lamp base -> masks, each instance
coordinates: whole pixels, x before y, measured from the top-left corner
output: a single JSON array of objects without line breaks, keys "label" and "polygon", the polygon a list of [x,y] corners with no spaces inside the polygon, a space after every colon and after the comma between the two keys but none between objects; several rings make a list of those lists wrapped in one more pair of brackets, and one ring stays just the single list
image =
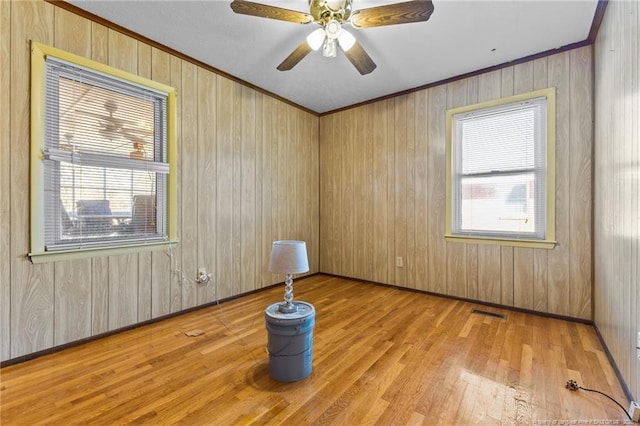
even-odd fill
[{"label": "lamp base", "polygon": [[290,302],[286,302],[278,305],[278,311],[281,313],[292,313],[297,312],[298,308],[294,303]]}]

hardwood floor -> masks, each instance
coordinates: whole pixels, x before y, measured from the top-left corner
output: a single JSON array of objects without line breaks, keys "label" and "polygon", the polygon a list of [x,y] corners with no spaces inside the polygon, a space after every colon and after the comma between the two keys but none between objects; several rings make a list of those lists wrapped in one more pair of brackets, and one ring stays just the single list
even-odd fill
[{"label": "hardwood floor", "polygon": [[[282,298],[283,288],[275,288],[99,340],[0,370],[1,425],[74,424],[108,425],[125,423],[206,425],[269,424],[403,425],[408,424],[552,424],[551,420],[590,420],[588,424],[607,419],[626,420],[622,410],[603,396],[594,393],[564,389],[567,379],[576,379],[581,386],[606,392],[625,406],[627,401],[592,327],[585,325],[327,276],[319,275],[294,281],[295,298],[312,303],[316,309],[313,349],[313,370],[310,376],[296,383],[280,383],[269,377],[263,309]],[[471,312],[474,308],[507,315],[504,319]],[[201,329],[205,334],[189,338],[185,332]]]}]

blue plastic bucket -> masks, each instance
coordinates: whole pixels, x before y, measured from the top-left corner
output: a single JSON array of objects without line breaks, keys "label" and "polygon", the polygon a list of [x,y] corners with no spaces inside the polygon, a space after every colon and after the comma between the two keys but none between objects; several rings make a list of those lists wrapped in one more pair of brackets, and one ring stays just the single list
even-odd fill
[{"label": "blue plastic bucket", "polygon": [[312,304],[304,302],[293,302],[298,308],[296,312],[288,313],[282,313],[278,311],[279,302],[268,307],[265,312],[266,328],[268,332],[269,372],[272,378],[284,382],[291,382],[300,380],[308,376],[312,369],[312,355],[313,329],[315,321],[315,310]]}]

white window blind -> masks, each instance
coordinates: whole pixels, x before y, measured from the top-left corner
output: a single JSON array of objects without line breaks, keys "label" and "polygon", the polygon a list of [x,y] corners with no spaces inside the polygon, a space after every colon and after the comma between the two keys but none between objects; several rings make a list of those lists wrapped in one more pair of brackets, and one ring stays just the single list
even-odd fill
[{"label": "white window blind", "polygon": [[167,241],[167,221],[166,190],[169,167],[167,156],[167,94],[47,56],[45,63],[45,93],[44,164],[44,239],[46,251],[139,244]]},{"label": "white window blind", "polygon": [[453,115],[453,165],[454,169],[452,191],[452,234],[462,236],[480,236],[515,239],[545,239],[546,209],[546,97]]}]

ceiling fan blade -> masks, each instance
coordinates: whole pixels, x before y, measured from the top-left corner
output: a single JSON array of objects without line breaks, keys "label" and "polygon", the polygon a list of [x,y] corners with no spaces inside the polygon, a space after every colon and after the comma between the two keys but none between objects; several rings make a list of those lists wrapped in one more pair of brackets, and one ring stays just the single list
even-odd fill
[{"label": "ceiling fan blade", "polygon": [[287,71],[291,69],[296,65],[308,54],[313,50],[309,45],[306,40],[305,40],[279,65],[278,65],[277,69],[281,71]]},{"label": "ceiling fan blade", "polygon": [[351,25],[356,28],[366,28],[416,22],[427,21],[435,9],[431,0],[414,0],[405,2],[386,5],[363,9],[354,11],[351,16]]},{"label": "ceiling fan blade", "polygon": [[355,41],[352,47],[344,52],[346,56],[349,60],[360,73],[361,75],[365,75],[372,72],[377,66],[372,60],[366,52],[359,42]]},{"label": "ceiling fan blade", "polygon": [[311,15],[301,12],[253,2],[242,0],[234,0],[230,6],[235,13],[267,18],[291,22],[304,24],[312,22],[313,19]]},{"label": "ceiling fan blade", "polygon": [[149,136],[153,136],[155,131],[146,129],[141,128],[127,127],[123,127],[119,130],[126,136],[132,134],[136,135]]}]

